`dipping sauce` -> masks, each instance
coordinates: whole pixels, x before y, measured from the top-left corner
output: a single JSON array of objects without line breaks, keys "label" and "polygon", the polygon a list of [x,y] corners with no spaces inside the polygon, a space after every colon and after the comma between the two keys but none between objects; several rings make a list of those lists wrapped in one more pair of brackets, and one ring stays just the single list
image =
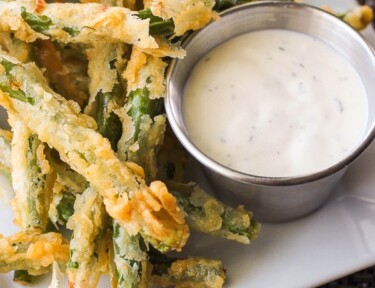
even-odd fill
[{"label": "dipping sauce", "polygon": [[368,116],[368,104],[365,89],[358,74],[350,64],[333,49],[321,41],[310,36],[296,32],[272,29],[252,32],[234,38],[213,49],[200,60],[194,68],[185,86],[183,105],[183,116],[188,133],[192,141],[201,151],[214,160],[234,170],[254,175],[272,177],[300,176],[325,169],[344,158],[358,145],[363,136]]}]

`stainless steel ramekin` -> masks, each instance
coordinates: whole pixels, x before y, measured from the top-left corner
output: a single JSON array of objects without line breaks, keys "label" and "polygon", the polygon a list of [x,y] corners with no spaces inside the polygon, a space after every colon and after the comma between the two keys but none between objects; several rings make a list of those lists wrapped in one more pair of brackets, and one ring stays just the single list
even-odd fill
[{"label": "stainless steel ramekin", "polygon": [[[243,204],[248,208],[253,211],[256,218],[263,221],[284,221],[298,218],[315,210],[325,202],[346,171],[348,166],[363,152],[373,139],[375,135],[375,56],[373,51],[360,34],[338,18],[317,8],[305,4],[280,1],[261,1],[235,7],[221,14],[221,19],[210,24],[200,31],[193,33],[183,41],[183,46],[187,51],[187,55],[183,60],[179,59],[172,61],[168,72],[167,95],[165,103],[167,115],[171,126],[176,135],[183,145],[203,166],[208,178],[222,200],[234,204]],[[190,72],[199,59],[216,46],[229,39],[244,33],[262,29],[283,29],[295,31],[310,35],[327,43],[348,60],[360,75],[367,91],[369,106],[369,115],[366,131],[361,143],[350,155],[328,168],[316,173],[295,177],[262,177],[241,173],[230,169],[218,163],[201,152],[191,141],[182,116],[183,89]]]}]

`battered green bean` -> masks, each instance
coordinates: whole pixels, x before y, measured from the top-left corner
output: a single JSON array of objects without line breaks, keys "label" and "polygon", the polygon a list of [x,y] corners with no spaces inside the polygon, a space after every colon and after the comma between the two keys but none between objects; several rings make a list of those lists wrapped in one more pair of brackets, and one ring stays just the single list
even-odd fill
[{"label": "battered green bean", "polygon": [[56,207],[57,211],[57,216],[58,216],[57,220],[60,225],[65,225],[73,214],[74,214],[74,203],[77,197],[73,194],[68,192],[64,192],[66,193],[63,193],[61,198],[59,202]]},{"label": "battered green bean", "polygon": [[218,260],[199,257],[192,257],[181,259],[169,257],[156,251],[151,251],[150,256],[150,261],[153,265],[152,276],[152,283],[162,287],[183,287],[206,288],[219,288],[223,286],[225,279],[225,271],[222,262]]},{"label": "battered green bean", "polygon": [[45,147],[34,133],[33,135],[30,130],[20,121],[16,119],[11,114],[11,125],[13,130],[12,153],[12,173],[13,187],[15,191],[15,222],[24,230],[37,230],[41,232],[45,232],[48,221],[48,211],[52,196],[52,186],[56,176],[54,172],[51,168],[45,156]]},{"label": "battered green bean", "polygon": [[99,238],[101,232],[104,228],[106,223],[106,217],[105,208],[101,197],[93,188],[88,188],[80,195],[78,195],[74,205],[74,214],[68,219],[67,228],[73,231],[72,237],[70,243],[70,258],[67,267],[68,280],[71,286],[85,288],[96,287],[97,284],[102,273],[103,273],[107,270],[106,263],[101,263],[99,256],[95,254],[95,243]]},{"label": "battered green bean", "polygon": [[[145,172],[145,178],[149,181],[156,178],[157,170],[156,158],[159,148],[163,141],[166,123],[166,119],[163,108],[163,98],[165,94],[164,75],[166,64],[161,59],[148,55],[137,49],[133,48],[130,60],[124,74],[123,74],[128,83],[127,108],[127,113],[132,125],[128,125],[129,129],[125,130],[118,144],[118,153],[121,160],[134,162],[141,166]],[[124,122],[130,122],[125,117]],[[139,61],[142,65],[138,65]]]},{"label": "battered green bean", "polygon": [[115,111],[124,105],[125,99],[125,86],[120,77],[122,71],[126,61],[124,58],[128,48],[123,44],[100,43],[96,43],[93,48],[88,50],[89,68],[89,75],[92,80],[90,83],[90,97],[88,106],[85,109],[85,113],[92,115],[96,118],[99,132],[110,141],[112,147],[116,152],[118,142],[122,133],[122,125],[118,116]]},{"label": "battered green bean", "polygon": [[51,265],[55,261],[64,267],[69,258],[69,246],[60,234],[52,232],[41,234],[36,234],[24,232],[20,232],[8,237],[3,237],[0,233],[0,273],[6,273],[15,270],[27,270],[30,275],[40,275],[50,272]]},{"label": "battered green bean", "polygon": [[131,236],[124,228],[120,226],[118,222],[114,220],[113,227],[114,257],[114,262],[116,266],[117,276],[117,287],[126,288],[138,287],[141,288],[149,287],[151,276],[151,266],[148,260],[147,248],[140,235]]},{"label": "battered green bean", "polygon": [[[45,147],[37,137],[31,133],[29,129],[21,122],[10,116],[13,133],[12,150],[12,180],[15,193],[15,201],[13,206],[15,215],[15,223],[19,225],[24,231],[31,231],[46,232],[49,220],[48,215],[50,203],[52,198],[52,186],[56,177],[54,172],[50,167],[45,155]],[[26,270],[16,270],[13,278],[14,282],[26,284],[32,282],[32,277]]]},{"label": "battered green bean", "polygon": [[259,233],[261,225],[252,219],[252,213],[244,209],[244,207],[240,206],[236,208],[231,207],[215,199],[196,184],[194,183],[185,184],[169,181],[167,184],[170,191],[176,198],[182,210],[184,211],[188,225],[195,230],[237,241],[245,244],[249,244],[251,240],[255,239]]},{"label": "battered green bean", "polygon": [[119,155],[123,160],[135,162],[145,169],[145,179],[150,180],[155,179],[157,172],[157,166],[156,157],[160,146],[163,140],[166,122],[165,115],[161,114],[162,110],[162,99],[150,99],[149,97],[150,91],[146,88],[131,91],[128,97],[128,103],[130,107],[128,114],[131,118],[134,126],[134,131],[132,135],[124,145],[119,147]]},{"label": "battered green bean", "polygon": [[31,42],[37,39],[49,39],[56,40],[66,43],[91,43],[103,40],[110,42],[123,42],[135,45],[144,48],[159,48],[154,39],[149,34],[149,25],[148,20],[143,20],[136,16],[134,12],[128,9],[120,7],[110,7],[95,3],[80,4],[72,3],[55,3],[45,4],[41,11],[36,12],[32,6],[28,7],[26,2],[22,3],[17,1],[0,1],[0,26],[2,32],[14,32],[15,37],[26,42]]}]

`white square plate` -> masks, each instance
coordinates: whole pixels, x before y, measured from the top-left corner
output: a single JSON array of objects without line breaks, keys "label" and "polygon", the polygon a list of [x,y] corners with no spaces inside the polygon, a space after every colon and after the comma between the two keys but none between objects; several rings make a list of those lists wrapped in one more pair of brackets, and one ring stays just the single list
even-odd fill
[{"label": "white square plate", "polygon": [[[280,224],[263,224],[261,235],[251,245],[246,246],[228,241],[196,234],[192,235],[184,254],[207,256],[222,259],[227,270],[227,282],[226,287],[241,288],[281,288],[285,287],[289,288],[314,287],[375,264],[375,143],[373,143],[348,172],[343,181],[326,205],[312,215],[296,221]],[[0,207],[0,233],[7,235],[14,233],[17,229],[12,223],[12,214],[10,203],[12,196],[11,187],[7,179],[0,177],[1,196]],[[327,4],[337,11],[342,12],[356,4],[353,0],[311,0],[306,2],[318,5]],[[12,283],[12,277],[13,273],[0,274],[0,288],[23,287]],[[370,27],[363,34],[375,48],[375,31]],[[34,288],[48,287],[50,277],[43,277],[35,283]],[[100,284],[100,288],[109,287],[105,277]],[[194,169],[196,177],[201,178],[199,170]]]}]

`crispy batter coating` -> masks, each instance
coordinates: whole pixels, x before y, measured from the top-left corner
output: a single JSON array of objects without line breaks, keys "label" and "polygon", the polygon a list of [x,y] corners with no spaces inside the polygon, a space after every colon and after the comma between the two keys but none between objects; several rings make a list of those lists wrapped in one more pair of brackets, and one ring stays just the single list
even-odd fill
[{"label": "crispy batter coating", "polygon": [[31,48],[30,45],[24,42],[17,39],[9,33],[7,32],[0,32],[0,46],[12,56],[16,58],[22,62],[24,62],[29,59],[30,52]]},{"label": "crispy batter coating", "polygon": [[153,283],[163,287],[190,288],[219,288],[223,286],[225,278],[225,273],[223,267],[222,262],[218,260],[209,259],[198,257],[194,257],[190,258],[184,259],[174,261],[167,271],[165,275],[153,275]]},{"label": "crispy batter coating", "polygon": [[[165,250],[173,249],[180,250],[185,244],[189,234],[182,212],[173,197],[169,198],[170,194],[161,183],[148,187],[143,179],[137,175],[124,163],[117,158],[108,141],[95,131],[96,123],[92,118],[78,112],[76,107],[69,105],[69,102],[48,88],[39,69],[33,63],[21,65],[15,58],[10,58],[3,54],[0,58],[0,62],[9,61],[14,64],[8,74],[3,73],[0,79],[1,86],[8,85],[20,88],[32,103],[13,98],[5,91],[0,92],[0,103],[25,123],[44,142],[59,151],[61,158],[89,181],[92,187],[101,193],[108,213],[126,227],[129,233],[133,235],[139,232],[149,241]],[[168,198],[168,202],[163,201]]]},{"label": "crispy batter coating", "polygon": [[0,165],[1,169],[9,173],[11,170],[11,146],[12,136],[13,136],[11,132],[6,130],[0,129]]},{"label": "crispy batter coating", "polygon": [[44,274],[50,271],[50,267],[54,261],[60,264],[65,264],[69,258],[69,246],[60,234],[52,232],[44,234],[35,234],[23,232],[20,232],[8,237],[5,237],[0,234],[0,273],[5,273],[14,270],[27,270],[32,275],[37,275]]},{"label": "crispy batter coating", "polygon": [[150,92],[149,96],[151,99],[163,97],[165,96],[165,80],[164,75],[167,64],[159,58],[148,55],[143,52],[135,47],[132,50],[132,54],[125,71],[124,70],[123,76],[127,81],[128,92],[147,87]]},{"label": "crispy batter coating", "polygon": [[176,36],[180,36],[189,30],[196,30],[202,28],[212,20],[218,19],[218,14],[212,10],[215,4],[215,0],[207,0],[203,1],[199,0],[183,0],[179,1],[171,0],[155,0],[150,3],[149,2],[150,8],[154,15],[162,17],[164,19],[168,19],[172,18],[174,22],[175,26],[175,32]]},{"label": "crispy batter coating", "polygon": [[[102,43],[97,43],[91,48],[87,50],[87,54],[89,62],[88,69],[88,73],[90,77],[90,95],[89,102],[85,109],[85,114],[94,115],[96,101],[98,93],[104,93],[113,92],[115,85],[120,85],[118,77],[118,70],[121,70],[126,63],[126,59],[123,58],[128,48],[125,44],[119,43],[110,43],[100,42]],[[110,104],[115,107],[109,107],[107,114],[117,108],[113,100]],[[116,67],[111,67],[111,63],[116,63]]]},{"label": "crispy batter coating", "polygon": [[12,151],[11,155],[12,163],[12,182],[15,194],[15,198],[13,202],[13,209],[15,213],[15,224],[22,228],[22,230],[37,229],[44,231],[47,225],[48,219],[48,211],[52,196],[52,187],[55,180],[56,176],[50,165],[46,158],[45,151],[45,145],[39,141],[36,136],[31,134],[31,132],[26,125],[12,116],[14,115],[9,115],[9,119],[13,130]]},{"label": "crispy batter coating", "polygon": [[107,269],[107,261],[104,260],[108,257],[104,257],[94,256],[95,250],[95,240],[99,238],[99,234],[107,223],[105,221],[106,217],[105,210],[102,198],[96,191],[89,187],[80,195],[78,195],[74,205],[74,213],[67,223],[67,228],[73,230],[73,236],[70,242],[70,259],[68,265],[67,273],[70,285],[71,283],[75,288],[96,287],[97,284],[102,273],[105,273]]},{"label": "crispy batter coating", "polygon": [[56,3],[46,4],[42,12],[34,15],[42,15],[48,17],[52,23],[43,30],[41,29],[35,30],[27,24],[21,15],[21,8],[24,6],[29,13],[33,13],[34,9],[29,2],[7,1],[0,1],[0,31],[5,32],[14,32],[17,38],[26,42],[32,42],[38,39],[52,39],[67,43],[71,42],[80,43],[90,43],[102,40],[110,42],[123,42],[136,45],[143,48],[158,48],[156,41],[149,34],[149,21],[140,19],[129,9],[121,7],[111,7],[96,3],[77,4],[75,3]]}]

